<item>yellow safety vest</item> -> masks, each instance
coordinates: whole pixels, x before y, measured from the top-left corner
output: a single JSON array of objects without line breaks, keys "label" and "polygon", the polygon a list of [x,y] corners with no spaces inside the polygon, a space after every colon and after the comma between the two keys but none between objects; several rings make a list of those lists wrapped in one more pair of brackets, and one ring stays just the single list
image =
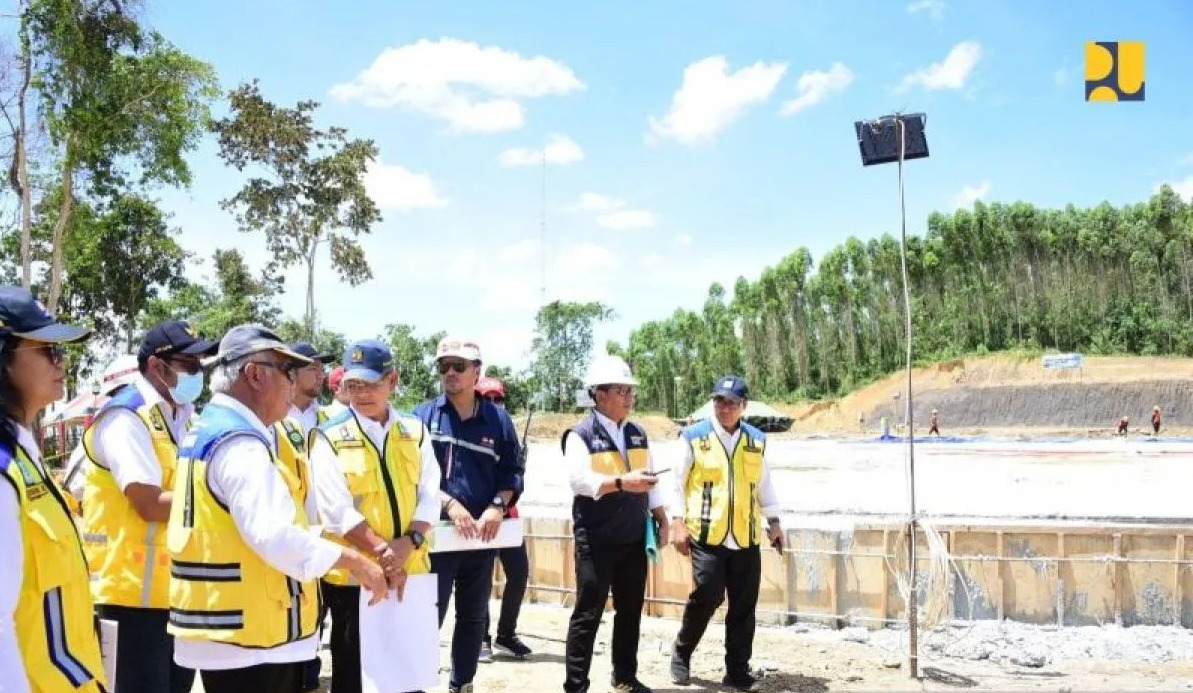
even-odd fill
[{"label": "yellow safety vest", "polygon": [[687,477],[685,495],[685,523],[691,537],[704,544],[723,545],[730,531],[736,544],[743,548],[759,545],[762,539],[763,526],[758,487],[762,474],[766,439],[762,432],[744,422],[740,422],[741,433],[730,457],[710,421],[704,420],[688,428],[683,435],[693,451],[693,463]]},{"label": "yellow safety vest", "polygon": [[[232,409],[209,403],[179,451],[180,471],[175,480],[175,501],[172,505],[167,537],[171,561],[170,618],[167,630],[176,637],[220,642],[251,648],[270,648],[309,637],[316,631],[319,610],[317,581],[300,582],[271,567],[245,543],[228,510],[212,493],[207,483],[207,466],[214,452],[224,441],[250,435],[269,447],[269,442]],[[276,467],[294,499],[294,523],[305,530],[309,525],[303,504],[297,500],[303,497],[302,480],[286,465],[280,463],[270,450]]]},{"label": "yellow safety vest", "polygon": [[[311,432],[312,445],[316,436],[324,436],[335,453],[357,511],[362,514],[374,532],[387,541],[404,534],[410,527],[418,500],[418,483],[421,473],[421,442],[426,434],[425,425],[415,417],[398,414],[397,419],[389,429],[381,452],[361,428],[354,411],[348,410]],[[430,535],[411,555],[404,568],[410,574],[428,573],[430,569]],[[336,569],[325,575],[324,580],[333,585],[353,585],[358,584],[345,569]],[[328,539],[347,545],[343,539],[327,534]]]},{"label": "yellow safety vest", "polygon": [[23,576],[14,617],[16,638],[32,693],[50,693],[99,692],[105,683],[99,644],[96,633],[87,567],[77,531],[64,499],[65,494],[55,481],[41,470],[28,453],[18,445],[14,450],[0,448],[0,476],[14,487],[18,499],[24,555]]},{"label": "yellow safety vest", "polygon": [[305,447],[305,438],[302,432],[300,423],[288,418],[274,425],[275,435],[277,443],[277,463],[290,473],[297,482],[297,490],[291,489],[297,504],[305,508],[308,497],[312,490],[312,485],[306,460]]},{"label": "yellow safety vest", "polygon": [[96,424],[115,410],[124,409],[134,412],[147,428],[162,475],[161,489],[172,490],[177,459],[177,445],[163,410],[166,404],[148,405],[135,386],[122,391],[101,410],[83,436],[84,449],[91,464],[87,465],[81,526],[85,552],[92,572],[92,594],[97,604],[156,609],[167,609],[169,593],[169,557],[165,547],[165,523],[145,521],[119,486],[111,470],[100,462],[94,443]]}]

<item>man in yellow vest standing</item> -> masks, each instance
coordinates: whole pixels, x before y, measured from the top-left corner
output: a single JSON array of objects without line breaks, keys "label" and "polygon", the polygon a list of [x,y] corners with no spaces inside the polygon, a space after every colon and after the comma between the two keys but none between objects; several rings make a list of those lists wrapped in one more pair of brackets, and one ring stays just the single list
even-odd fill
[{"label": "man in yellow vest standing", "polygon": [[685,455],[676,474],[676,507],[672,509],[672,543],[682,555],[691,557],[694,585],[683,614],[682,625],[672,650],[671,673],[674,684],[690,684],[690,659],[711,618],[727,594],[725,675],[722,683],[741,691],[758,691],[759,680],[750,669],[757,603],[761,576],[761,543],[764,533],[771,546],[781,551],[785,543],[779,516],[780,509],[766,458],[766,437],[761,431],[742,420],[748,401],[748,384],[738,376],[728,375],[718,379],[712,392],[715,416],[684,429]]},{"label": "man in yellow vest standing", "polygon": [[82,445],[88,458],[83,495],[83,542],[92,576],[91,586],[98,616],[117,623],[117,663],[114,687],[123,693],[190,693],[195,673],[173,664],[173,639],[167,632],[170,562],[165,546],[165,531],[173,501],[173,486],[179,441],[185,436],[197,399],[205,388],[200,358],[214,353],[217,343],[201,338],[186,322],[174,321],[158,325],[147,331],[137,354],[138,375],[133,383],[103,405],[85,432]]},{"label": "man in yellow vest standing", "polygon": [[167,535],[171,564],[169,631],[175,636],[175,662],[199,671],[206,693],[294,692],[300,688],[304,664],[317,655],[318,579],[334,568],[347,568],[373,595],[372,604],[384,599],[388,586],[379,566],[356,551],[312,534],[304,503],[303,465],[281,464],[272,426],[283,419],[290,406],[295,371],[311,361],[293,352],[272,332],[256,324],[235,327],[222,338],[217,355],[204,365],[214,368],[211,380],[212,398],[179,448],[179,463]]},{"label": "man in yellow vest standing", "polygon": [[616,609],[612,632],[613,688],[618,693],[651,693],[637,677],[639,631],[647,580],[647,517],[656,522],[660,545],[667,541],[666,515],[644,429],[629,420],[638,383],[625,362],[617,356],[604,355],[594,358],[584,382],[595,404],[589,416],[564,434],[561,443],[574,497],[572,509],[575,552],[577,595],[567,634],[565,692],[574,693],[589,691],[589,674],[596,635],[611,590]]},{"label": "man in yellow vest standing", "polygon": [[[430,572],[429,546],[425,543],[427,534],[439,516],[438,494],[441,475],[427,429],[419,418],[400,413],[388,402],[400,380],[389,346],[377,340],[365,340],[350,344],[344,356],[345,371],[341,387],[348,392],[350,408],[316,428],[310,437],[310,451],[320,509],[327,531],[371,548],[400,595],[407,575]],[[362,686],[359,626],[359,585],[346,570],[334,570],[323,578],[323,592],[333,620],[330,644],[332,663],[331,693],[361,693]],[[411,640],[437,639],[437,629],[422,633],[409,632]]]}]

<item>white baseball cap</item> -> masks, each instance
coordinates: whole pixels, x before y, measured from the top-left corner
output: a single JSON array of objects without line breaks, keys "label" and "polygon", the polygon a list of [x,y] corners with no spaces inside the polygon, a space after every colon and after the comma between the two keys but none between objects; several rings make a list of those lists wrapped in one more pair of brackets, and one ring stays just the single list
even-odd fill
[{"label": "white baseball cap", "polygon": [[449,336],[440,341],[436,352],[436,360],[449,357],[455,357],[470,361],[478,362],[482,360],[479,345],[474,341],[457,337]]},{"label": "white baseball cap", "polygon": [[132,383],[139,373],[137,355],[126,354],[117,358],[109,364],[103,373],[99,385],[99,394],[105,396],[121,386]]}]

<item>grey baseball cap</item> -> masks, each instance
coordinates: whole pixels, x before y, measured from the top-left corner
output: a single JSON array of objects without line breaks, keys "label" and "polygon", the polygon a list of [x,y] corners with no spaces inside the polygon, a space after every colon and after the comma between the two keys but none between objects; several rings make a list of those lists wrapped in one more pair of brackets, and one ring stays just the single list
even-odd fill
[{"label": "grey baseball cap", "polygon": [[256,353],[271,351],[293,361],[305,364],[313,363],[312,359],[294,352],[278,335],[263,326],[256,324],[247,324],[233,327],[220,340],[218,350],[214,357],[204,361],[204,367],[210,367],[231,362]]}]

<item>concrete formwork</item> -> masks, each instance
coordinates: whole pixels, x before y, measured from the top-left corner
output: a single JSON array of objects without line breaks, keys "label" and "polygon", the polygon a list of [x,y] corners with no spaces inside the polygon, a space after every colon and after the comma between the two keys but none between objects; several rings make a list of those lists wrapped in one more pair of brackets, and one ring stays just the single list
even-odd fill
[{"label": "concrete formwork", "polygon": [[[1111,623],[1126,625],[1147,624],[1193,626],[1193,548],[1186,539],[1193,526],[1112,524],[1072,522],[966,521],[949,520],[932,524],[951,557],[947,574],[938,584],[944,604],[943,619],[961,621],[995,619],[1067,626]],[[829,528],[815,518],[786,518],[787,551],[764,550],[758,622],[783,626],[801,620],[832,624],[878,627],[906,620],[905,602],[899,591],[897,574],[907,562],[897,522],[863,521]],[[523,517],[532,571],[527,597],[532,602],[571,606],[575,582],[570,520]],[[662,552],[662,564],[649,571],[647,614],[678,618],[691,586],[690,564],[669,547]],[[919,573],[927,575],[932,561],[921,532],[917,550]],[[924,583],[918,586],[922,604],[926,598]]]}]

